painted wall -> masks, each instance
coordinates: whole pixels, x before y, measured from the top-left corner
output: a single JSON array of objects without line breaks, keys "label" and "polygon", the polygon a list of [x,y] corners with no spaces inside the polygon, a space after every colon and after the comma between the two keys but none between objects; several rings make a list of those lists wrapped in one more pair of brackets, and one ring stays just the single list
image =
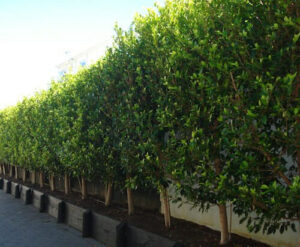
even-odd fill
[{"label": "painted wall", "polygon": [[[239,225],[239,220],[238,216],[233,213],[232,218],[231,232],[239,235],[245,237],[253,239],[270,245],[276,247],[296,247],[298,242],[299,234],[299,228],[300,226],[298,222],[296,222],[296,227],[298,231],[296,233],[291,230],[288,231],[283,234],[278,233],[270,235],[265,235],[260,232],[256,234],[248,231],[245,223]],[[176,203],[170,202],[171,216],[177,218],[182,219],[196,223],[200,225],[204,225],[212,229],[216,230],[220,230],[219,215],[218,207],[213,205],[207,212],[202,213],[196,208],[192,208],[192,204],[188,203],[184,204],[180,207],[180,203]],[[229,204],[227,208],[228,221],[230,221],[230,209]],[[170,188],[169,193],[170,196],[174,195],[174,192]],[[162,208],[161,209],[163,213],[163,202],[161,199]]]}]

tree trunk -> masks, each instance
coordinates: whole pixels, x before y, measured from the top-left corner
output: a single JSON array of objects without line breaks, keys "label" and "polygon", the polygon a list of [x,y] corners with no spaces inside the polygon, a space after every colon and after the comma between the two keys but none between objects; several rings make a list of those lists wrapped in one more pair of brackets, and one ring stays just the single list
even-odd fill
[{"label": "tree trunk", "polygon": [[[222,245],[228,243],[229,241],[228,223],[227,216],[226,208],[226,204],[218,204],[219,209],[219,213],[221,228],[221,239],[220,244]],[[214,164],[215,166],[216,175],[219,175],[221,172],[221,163],[220,159],[216,159]]]},{"label": "tree trunk", "polygon": [[226,205],[222,204],[220,204],[218,205],[219,209],[219,212],[221,228],[221,239],[220,243],[221,245],[226,244],[229,242],[229,236],[227,218]]},{"label": "tree trunk", "polygon": [[87,198],[87,191],[86,180],[82,177],[81,181],[81,185],[82,199],[83,200]]},{"label": "tree trunk", "polygon": [[49,183],[51,191],[55,191],[55,184],[54,175],[52,172],[49,177]]},{"label": "tree trunk", "polygon": [[128,209],[128,215],[132,215],[134,212],[134,208],[133,199],[132,192],[131,188],[127,188],[127,193]]},{"label": "tree trunk", "polygon": [[24,168],[22,168],[22,178],[23,182],[26,182],[26,169]]},{"label": "tree trunk", "polygon": [[35,171],[31,171],[30,176],[31,174],[31,183],[34,184],[35,184],[36,176],[36,172]]},{"label": "tree trunk", "polygon": [[163,199],[164,215],[164,219],[166,228],[170,228],[171,224],[170,211],[170,206],[169,202],[168,193],[166,188],[163,188],[161,194],[162,199]]},{"label": "tree trunk", "polygon": [[6,175],[6,171],[4,163],[2,166],[3,168],[3,174]]},{"label": "tree trunk", "polygon": [[11,164],[9,167],[10,172],[9,170],[9,175],[12,179],[13,175],[13,166]]},{"label": "tree trunk", "polygon": [[233,206],[231,202],[230,204],[230,212],[229,227],[229,240],[231,240],[232,227],[232,223],[233,211]]},{"label": "tree trunk", "polygon": [[110,206],[112,198],[112,182],[109,182],[107,185],[105,196],[105,204],[106,208],[108,206]]},{"label": "tree trunk", "polygon": [[39,179],[40,187],[43,188],[44,186],[44,181],[43,172],[40,171],[39,174]]},{"label": "tree trunk", "polygon": [[18,167],[16,166],[14,167],[15,171],[15,179],[18,179]]},{"label": "tree trunk", "polygon": [[70,192],[70,180],[69,175],[65,173],[64,178],[64,183],[65,193],[67,196]]}]

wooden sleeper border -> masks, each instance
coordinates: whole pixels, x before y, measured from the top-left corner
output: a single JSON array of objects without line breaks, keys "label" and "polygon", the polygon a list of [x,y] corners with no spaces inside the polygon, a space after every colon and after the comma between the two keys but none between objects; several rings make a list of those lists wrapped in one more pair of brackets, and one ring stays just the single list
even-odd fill
[{"label": "wooden sleeper border", "polygon": [[124,247],[128,246],[135,247],[145,246],[150,247],[154,247],[158,246],[163,247],[183,247],[185,246],[167,238],[149,232],[131,225],[125,222],[122,222],[80,207],[64,201],[51,195],[47,195],[39,191],[30,188],[26,186],[9,181],[9,180],[0,178],[0,189],[3,189],[7,193],[12,193],[15,198],[21,198],[24,202],[24,204],[31,204],[39,210],[39,212],[46,212],[57,219],[57,223],[64,223],[78,230],[82,233],[82,237],[92,237],[101,243],[108,247]]},{"label": "wooden sleeper border", "polygon": [[87,224],[91,224],[90,219],[88,219],[89,215],[89,210],[82,208],[67,202],[65,202],[65,223],[70,226],[82,232],[82,236],[85,237],[89,237],[89,231],[90,225]]},{"label": "wooden sleeper border", "polygon": [[11,181],[10,181],[6,179],[4,179],[4,184],[3,188],[6,193],[10,194],[11,192]]},{"label": "wooden sleeper border", "polygon": [[160,246],[164,246],[173,247],[175,243],[174,242],[174,241],[168,239],[152,233],[146,231],[130,225],[128,225],[127,228],[127,235],[126,233],[127,239],[127,246],[137,247],[140,246],[147,246],[151,247]]},{"label": "wooden sleeper border", "polygon": [[14,197],[18,199],[19,197],[20,199],[20,187],[18,183],[12,182],[11,183],[11,193]]},{"label": "wooden sleeper border", "polygon": [[45,212],[46,210],[46,196],[45,194],[41,192],[36,190],[32,190],[32,202],[33,206],[39,210],[39,212]]},{"label": "wooden sleeper border", "polygon": [[32,192],[31,188],[28,187],[23,185],[19,185],[21,189],[21,198],[24,202],[25,205],[27,205],[32,203]]},{"label": "wooden sleeper border", "polygon": [[53,217],[57,219],[57,223],[64,223],[65,221],[65,202],[52,196],[48,195],[46,198],[46,212]]},{"label": "wooden sleeper border", "polygon": [[126,223],[122,222],[94,212],[92,212],[92,225],[93,223],[92,232],[92,237],[94,238],[98,241],[108,246],[115,247],[120,246],[118,247],[123,246],[122,243],[124,242],[125,236],[126,227]]}]

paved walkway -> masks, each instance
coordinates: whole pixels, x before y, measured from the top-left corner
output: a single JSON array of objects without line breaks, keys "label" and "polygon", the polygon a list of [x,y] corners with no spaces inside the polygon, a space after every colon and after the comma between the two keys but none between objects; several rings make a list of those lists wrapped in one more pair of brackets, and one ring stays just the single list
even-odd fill
[{"label": "paved walkway", "polygon": [[80,232],[63,224],[57,224],[56,219],[50,216],[46,213],[39,213],[37,209],[30,205],[26,205],[19,199],[15,199],[12,195],[4,193],[3,190],[0,190],[0,246],[3,247],[78,247],[95,247],[93,246],[104,247],[93,239],[87,238],[82,238]]}]

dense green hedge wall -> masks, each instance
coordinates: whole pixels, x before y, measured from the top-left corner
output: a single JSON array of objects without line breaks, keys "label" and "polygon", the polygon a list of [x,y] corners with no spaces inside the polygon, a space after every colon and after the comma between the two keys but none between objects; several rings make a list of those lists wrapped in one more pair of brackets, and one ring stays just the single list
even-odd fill
[{"label": "dense green hedge wall", "polygon": [[[228,202],[232,203],[235,212],[248,222],[249,230],[274,232],[279,229],[281,233],[294,225],[293,221],[300,219],[300,165],[299,42],[300,32],[299,1],[221,0],[173,0],[150,11],[145,16],[137,15],[130,29],[126,32],[117,27],[114,44],[98,62],[74,75],[66,75],[61,81],[53,82],[50,89],[40,93],[0,112],[0,162],[60,175],[67,174],[93,181],[112,182],[121,188],[153,188],[164,191],[171,183],[176,186],[178,194],[177,201],[185,197],[204,210],[212,204],[219,205],[221,222],[227,221],[225,207]],[[221,243],[227,241],[227,230],[223,222]]]}]

